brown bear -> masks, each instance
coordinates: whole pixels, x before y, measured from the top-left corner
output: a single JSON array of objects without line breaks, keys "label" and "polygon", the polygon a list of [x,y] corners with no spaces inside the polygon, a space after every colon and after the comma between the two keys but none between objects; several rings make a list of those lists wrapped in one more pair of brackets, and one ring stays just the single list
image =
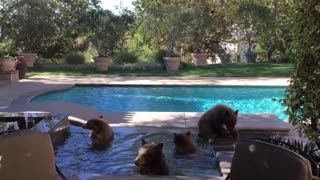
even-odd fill
[{"label": "brown bear", "polygon": [[197,151],[197,147],[196,146],[193,142],[190,137],[191,133],[189,130],[188,132],[182,133],[174,133],[174,139],[175,149],[175,153],[178,155],[182,155],[186,154],[195,153]]},{"label": "brown bear", "polygon": [[151,144],[147,143],[143,138],[142,140],[142,146],[140,150],[138,155],[135,160],[135,165],[139,167],[140,174],[145,175],[168,175],[169,173],[169,169],[164,155],[162,151],[163,145],[163,143],[153,144]]},{"label": "brown bear", "polygon": [[225,105],[220,104],[215,106],[202,115],[198,123],[199,133],[199,137],[203,138],[210,139],[217,137],[231,137],[237,140],[238,138],[238,132],[235,128],[237,122],[238,110],[234,111],[229,107]]},{"label": "brown bear", "polygon": [[102,116],[89,120],[86,124],[85,123],[82,127],[86,129],[90,129],[91,131],[89,137],[90,135],[94,147],[99,147],[103,148],[108,147],[113,139],[114,134],[113,130],[109,125],[103,118]]}]

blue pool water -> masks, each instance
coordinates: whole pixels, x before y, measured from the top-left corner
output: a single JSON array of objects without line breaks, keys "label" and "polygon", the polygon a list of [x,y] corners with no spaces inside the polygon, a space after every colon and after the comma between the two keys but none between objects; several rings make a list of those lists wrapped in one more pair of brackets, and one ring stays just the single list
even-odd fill
[{"label": "blue pool water", "polygon": [[69,90],[60,92],[55,92],[43,95],[33,99],[33,102],[54,101],[60,101],[80,104],[95,108],[98,110],[103,111],[124,112],[131,111],[182,112],[205,112],[213,106],[217,104],[225,104],[234,109],[238,109],[240,113],[273,113],[283,120],[287,120],[288,118],[284,113],[285,108],[277,101],[273,101],[273,98],[280,99],[284,97],[286,87],[216,87],[210,86],[206,87],[192,86],[120,86],[77,86]]},{"label": "blue pool water", "polygon": [[141,147],[141,139],[144,138],[149,143],[164,143],[163,152],[169,167],[170,175],[189,176],[221,176],[220,170],[217,159],[213,154],[209,144],[202,141],[198,137],[194,131],[191,136],[198,148],[197,153],[186,155],[175,155],[174,153],[173,132],[185,132],[185,129],[165,130],[154,129],[122,128],[113,128],[115,134],[112,146],[106,149],[92,149],[92,144],[88,135],[89,131],[80,127],[70,126],[70,135],[64,143],[56,148],[55,153],[56,162],[58,166],[64,174],[72,175],[87,174],[101,174],[124,175],[134,175],[139,174],[138,168],[134,165],[134,160],[138,154],[138,152]]}]

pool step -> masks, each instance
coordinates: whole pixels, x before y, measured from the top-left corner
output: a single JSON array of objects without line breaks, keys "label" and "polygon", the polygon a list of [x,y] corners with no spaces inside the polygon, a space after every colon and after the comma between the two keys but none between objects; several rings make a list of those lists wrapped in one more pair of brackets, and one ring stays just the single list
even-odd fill
[{"label": "pool step", "polygon": [[[203,113],[201,112],[138,112],[102,112],[104,117],[112,126],[117,127],[132,127],[136,126],[155,127],[174,127],[193,128],[197,128],[197,124],[199,120]],[[280,134],[284,135],[288,134],[293,127],[288,123],[283,121],[273,114],[239,114],[238,121],[236,128],[243,134],[249,133],[266,134]]]}]

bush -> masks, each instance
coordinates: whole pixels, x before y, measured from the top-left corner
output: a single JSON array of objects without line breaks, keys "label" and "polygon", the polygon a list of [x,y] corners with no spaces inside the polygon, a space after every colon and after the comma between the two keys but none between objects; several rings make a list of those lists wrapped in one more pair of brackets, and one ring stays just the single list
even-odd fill
[{"label": "bush", "polygon": [[126,52],[120,52],[118,53],[114,56],[112,58],[113,63],[124,65],[122,64],[131,64],[136,63],[138,62],[138,58],[137,57],[134,53]]},{"label": "bush", "polygon": [[85,55],[84,57],[83,53],[78,52],[74,52],[72,53],[71,53],[65,56],[65,60],[67,64],[84,64],[85,60]]},{"label": "bush", "polygon": [[154,61],[158,63],[164,64],[163,57],[165,57],[167,54],[167,50],[159,49],[156,53],[155,51],[154,57]]},{"label": "bush", "polygon": [[8,39],[4,39],[0,41],[0,57],[11,56],[17,56],[19,51],[21,50],[13,44],[12,40]]},{"label": "bush", "polygon": [[62,64],[64,63],[64,59],[55,58],[45,59],[46,58],[37,57],[35,61],[34,66],[36,68],[43,67],[45,65],[51,65]]},{"label": "bush", "polygon": [[298,3],[294,4],[293,15],[293,23],[292,27],[293,35],[293,41],[291,42],[290,57],[294,65],[294,74],[291,79],[290,84],[287,90],[285,99],[283,101],[287,108],[286,112],[289,116],[289,122],[300,127],[298,128],[300,132],[312,140],[316,142],[318,147],[320,148],[320,131],[319,127],[320,123],[320,68],[319,64],[320,60],[320,41],[319,30],[320,22],[319,18],[320,14],[320,0],[302,0]]}]

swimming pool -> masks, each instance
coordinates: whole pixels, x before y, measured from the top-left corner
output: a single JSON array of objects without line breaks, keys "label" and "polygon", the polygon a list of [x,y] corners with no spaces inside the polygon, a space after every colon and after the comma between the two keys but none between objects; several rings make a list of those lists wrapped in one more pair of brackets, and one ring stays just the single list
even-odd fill
[{"label": "swimming pool", "polygon": [[54,101],[59,101],[75,103],[95,108],[101,111],[121,112],[136,111],[176,112],[205,112],[213,106],[217,104],[226,104],[234,109],[238,109],[240,113],[273,113],[283,120],[287,120],[288,118],[284,113],[285,108],[277,101],[273,101],[273,98],[280,99],[284,97],[286,87],[265,87],[237,86],[226,86],[222,87],[218,86],[77,86],[69,90],[51,93],[39,96],[32,100],[33,102]]}]

